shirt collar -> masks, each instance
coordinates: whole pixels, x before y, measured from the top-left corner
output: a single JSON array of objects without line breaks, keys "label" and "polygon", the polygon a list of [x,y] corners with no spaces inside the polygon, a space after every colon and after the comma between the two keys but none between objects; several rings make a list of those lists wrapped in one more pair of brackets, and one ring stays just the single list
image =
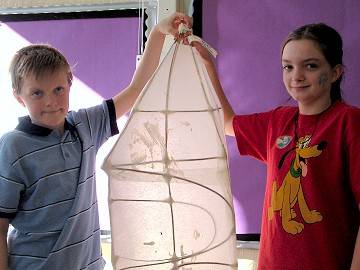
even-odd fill
[{"label": "shirt collar", "polygon": [[[28,116],[24,116],[19,118],[19,123],[15,129],[32,135],[43,136],[47,136],[54,130],[44,127],[34,124],[31,122],[31,118]],[[64,130],[74,130],[75,128],[73,125],[68,122],[66,118],[65,119],[64,126]]]}]

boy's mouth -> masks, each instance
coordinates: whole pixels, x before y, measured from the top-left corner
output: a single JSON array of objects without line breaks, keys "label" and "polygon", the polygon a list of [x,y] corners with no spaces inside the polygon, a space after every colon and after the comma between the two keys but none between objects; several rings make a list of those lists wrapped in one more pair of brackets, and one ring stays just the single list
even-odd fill
[{"label": "boy's mouth", "polygon": [[58,109],[58,110],[44,111],[43,110],[43,114],[54,114],[62,112],[62,109]]}]

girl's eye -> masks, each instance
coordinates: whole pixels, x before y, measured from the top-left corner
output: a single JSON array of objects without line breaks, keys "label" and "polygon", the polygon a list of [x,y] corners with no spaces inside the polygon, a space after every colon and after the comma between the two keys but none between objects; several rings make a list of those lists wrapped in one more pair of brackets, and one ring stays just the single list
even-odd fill
[{"label": "girl's eye", "polygon": [[316,64],[311,63],[309,64],[308,64],[305,66],[309,69],[315,69],[319,66]]},{"label": "girl's eye", "polygon": [[282,69],[283,67],[283,70],[289,70],[293,67],[290,65],[283,65]]}]

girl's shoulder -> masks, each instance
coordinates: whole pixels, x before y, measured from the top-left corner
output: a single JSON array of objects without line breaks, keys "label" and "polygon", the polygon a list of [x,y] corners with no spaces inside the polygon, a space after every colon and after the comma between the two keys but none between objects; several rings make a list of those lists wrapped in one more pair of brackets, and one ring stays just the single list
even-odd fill
[{"label": "girl's shoulder", "polygon": [[334,116],[340,116],[346,118],[356,118],[360,117],[360,108],[342,101],[341,101],[334,104],[334,108],[331,111]]},{"label": "girl's shoulder", "polygon": [[356,106],[348,104],[344,102],[339,102],[339,103],[342,107],[348,111],[348,113],[356,113],[354,114],[360,113],[360,108]]}]

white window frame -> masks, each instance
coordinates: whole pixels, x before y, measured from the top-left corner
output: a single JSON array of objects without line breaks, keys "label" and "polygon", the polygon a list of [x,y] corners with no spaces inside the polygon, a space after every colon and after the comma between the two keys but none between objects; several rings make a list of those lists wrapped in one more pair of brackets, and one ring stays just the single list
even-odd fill
[{"label": "white window frame", "polygon": [[64,0],[34,0],[12,1],[0,0],[0,15],[19,14],[30,14],[76,12],[97,11],[113,10],[134,9],[144,8],[148,18],[145,23],[148,29],[145,34],[146,38],[154,25],[160,20],[177,11],[185,13],[192,17],[193,11],[193,0],[115,0],[111,1],[95,0],[86,1],[78,0],[74,1]]}]

